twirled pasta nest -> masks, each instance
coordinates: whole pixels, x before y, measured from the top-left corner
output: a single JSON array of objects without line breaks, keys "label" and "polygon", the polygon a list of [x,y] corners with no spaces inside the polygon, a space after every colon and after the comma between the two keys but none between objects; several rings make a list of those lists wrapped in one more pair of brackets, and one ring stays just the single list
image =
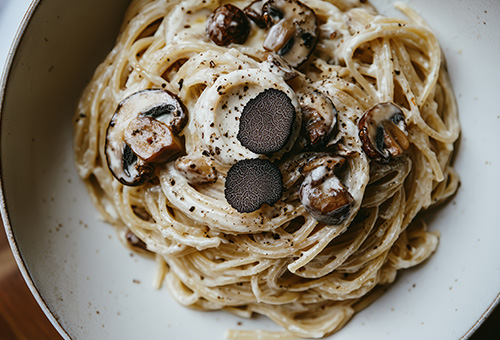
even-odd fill
[{"label": "twirled pasta nest", "polygon": [[[459,130],[456,104],[438,42],[423,20],[405,5],[399,7],[409,19],[384,18],[365,1],[236,1],[230,6],[214,1],[160,1],[138,0],[132,2],[115,46],[97,70],[80,101],[75,118],[75,152],[77,168],[101,214],[120,230],[120,234],[133,248],[142,248],[158,256],[171,294],[183,305],[209,310],[224,309],[248,318],[253,313],[264,314],[286,329],[283,336],[322,337],[340,329],[355,312],[368,304],[377,285],[392,283],[399,269],[415,266],[429,257],[438,246],[437,232],[428,232],[418,213],[449,198],[458,188],[458,177],[450,164]],[[244,332],[230,331],[228,337],[253,337]]]}]

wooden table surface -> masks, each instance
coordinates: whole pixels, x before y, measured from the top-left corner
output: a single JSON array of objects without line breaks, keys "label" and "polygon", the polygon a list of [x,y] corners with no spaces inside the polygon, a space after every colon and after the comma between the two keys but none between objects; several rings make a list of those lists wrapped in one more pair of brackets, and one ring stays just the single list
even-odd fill
[{"label": "wooden table surface", "polygon": [[[0,340],[29,340],[33,339],[42,340],[60,340],[62,338],[55,329],[46,317],[34,298],[23,279],[12,254],[2,225],[0,224],[0,262]],[[489,340],[500,339],[500,308],[497,308],[475,335],[470,338],[472,340]]]},{"label": "wooden table surface", "polygon": [[6,236],[0,223],[2,230],[0,233],[0,339],[5,340],[29,340],[34,339],[45,340],[57,340],[62,339],[61,337],[46,317],[29,290],[16,264],[8,243]]}]

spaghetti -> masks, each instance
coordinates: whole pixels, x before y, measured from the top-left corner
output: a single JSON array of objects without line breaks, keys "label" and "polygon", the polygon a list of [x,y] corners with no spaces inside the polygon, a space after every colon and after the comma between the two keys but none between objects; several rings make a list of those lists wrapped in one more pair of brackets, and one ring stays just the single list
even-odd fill
[{"label": "spaghetti", "polygon": [[[376,288],[394,281],[398,270],[415,266],[429,257],[438,245],[438,233],[428,231],[418,213],[441,202],[455,193],[460,180],[450,163],[460,128],[456,104],[439,44],[429,28],[417,14],[405,5],[396,6],[407,16],[405,20],[383,17],[366,1],[342,0],[291,2],[309,8],[315,16],[317,39],[302,62],[295,54],[287,62],[262,45],[274,46],[267,36],[273,29],[249,19],[250,30],[245,41],[216,45],[207,32],[207,19],[222,3],[214,0],[155,1],[151,0],[134,0],[128,10],[116,45],[98,68],[82,96],[75,117],[74,149],[77,167],[97,208],[109,223],[117,226],[123,238],[128,233],[157,257],[172,295],[182,305],[205,310],[223,309],[244,317],[257,313],[265,315],[285,329],[281,334],[266,334],[267,338],[322,337],[339,330],[355,312],[367,306],[376,296]],[[182,155],[154,165],[153,175],[141,185],[123,185],[110,171],[106,149],[110,121],[123,99],[149,89],[163,89],[179,100],[187,111],[187,123],[177,135],[184,147]],[[242,106],[270,87],[287,95],[297,114],[285,146],[270,154],[255,153],[241,144],[237,135]],[[239,212],[228,203],[224,194],[226,177],[230,168],[241,161],[255,158],[268,159],[280,170],[284,192],[278,201],[249,212]],[[342,215],[327,215],[312,206],[314,176],[318,176],[347,198]],[[391,103],[399,113],[379,122],[387,131],[395,131],[396,135],[376,135],[372,146],[360,133],[363,118],[381,103]],[[326,132],[316,146],[306,139],[308,126],[317,127],[306,109],[313,98],[325,102],[329,113],[320,119]],[[380,146],[391,141],[401,146],[403,138],[407,145],[397,148],[395,157],[373,160],[370,151],[381,153]],[[255,336],[244,331],[229,331],[227,337],[243,339]],[[208,177],[200,181],[199,173],[189,171],[196,166],[208,169]],[[240,10],[250,5],[250,1],[232,1]],[[336,163],[330,169],[324,163],[333,159]],[[303,34],[305,44],[312,37]],[[311,92],[320,97],[307,97]]]}]

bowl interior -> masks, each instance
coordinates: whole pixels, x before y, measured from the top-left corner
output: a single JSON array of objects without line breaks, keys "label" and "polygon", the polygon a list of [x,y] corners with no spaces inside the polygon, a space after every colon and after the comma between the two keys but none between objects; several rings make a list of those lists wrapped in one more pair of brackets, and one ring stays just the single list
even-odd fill
[{"label": "bowl interior", "polygon": [[[4,222],[18,257],[19,263],[40,302],[68,338],[158,338],[171,337],[220,339],[228,328],[279,329],[264,318],[242,320],[226,313],[193,311],[179,306],[164,288],[156,290],[151,286],[156,273],[155,261],[131,253],[119,242],[112,227],[101,220],[74,168],[72,150],[72,118],[80,94],[96,67],[112,47],[129,0],[120,0],[67,2],[62,0],[39,1],[19,41],[18,47],[7,73],[1,120],[1,169],[4,204]],[[486,0],[469,3],[462,1],[451,7],[446,0],[414,0],[409,3],[419,11],[436,33],[446,56],[460,111],[462,133],[455,164],[463,182],[458,193],[450,202],[427,215],[430,228],[441,232],[440,245],[435,255],[423,265],[400,274],[395,284],[376,302],[355,317],[335,338],[340,340],[370,336],[377,339],[422,338],[456,339],[465,335],[495,300],[500,290],[500,248],[496,245],[500,234],[500,222],[495,213],[500,200],[499,187],[500,154],[495,148],[500,143],[500,111],[495,99],[500,91],[497,57],[500,51],[500,3]],[[381,12],[394,14],[389,0],[372,1]]]}]

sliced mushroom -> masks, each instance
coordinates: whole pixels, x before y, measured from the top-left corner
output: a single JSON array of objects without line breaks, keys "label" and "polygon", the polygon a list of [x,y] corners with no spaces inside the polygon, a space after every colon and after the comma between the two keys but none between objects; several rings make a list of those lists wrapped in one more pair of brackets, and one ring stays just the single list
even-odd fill
[{"label": "sliced mushroom", "polygon": [[121,102],[111,119],[107,129],[105,151],[108,166],[114,177],[124,185],[135,186],[141,185],[151,178],[155,171],[155,163],[167,162],[180,153],[183,148],[176,134],[183,129],[187,121],[187,112],[180,100],[173,94],[167,91],[159,89],[150,89],[137,92],[126,98]]},{"label": "sliced mushroom", "polygon": [[401,109],[393,103],[385,102],[376,105],[372,108],[366,111],[358,123],[359,134],[364,152],[374,161],[382,163],[386,163],[403,153],[409,146],[408,134],[406,129],[405,116]]},{"label": "sliced mushroom", "polygon": [[324,94],[318,91],[312,91],[301,96],[299,100],[303,116],[303,124],[306,146],[313,147],[323,146],[332,132],[337,122],[337,111],[331,100]]},{"label": "sliced mushroom", "polygon": [[202,154],[191,154],[178,158],[175,162],[175,167],[179,172],[183,174],[187,181],[193,184],[202,184],[215,183],[218,177],[218,173],[214,166],[211,158]]},{"label": "sliced mushroom", "polygon": [[243,9],[244,13],[259,27],[261,28],[265,28],[266,27],[266,23],[263,18],[262,14],[262,10],[263,6],[266,1],[267,0],[256,0],[251,3]]},{"label": "sliced mushroom", "polygon": [[286,60],[291,66],[296,67],[300,66],[309,56],[312,52],[318,39],[319,31],[318,32],[317,18],[313,10],[301,2],[296,0],[269,0],[264,5],[262,9],[262,16],[269,30],[263,44],[264,49],[268,51],[275,52]]},{"label": "sliced mushroom", "polygon": [[261,154],[269,154],[281,150],[287,143],[292,133],[296,114],[295,109],[289,96],[283,91],[272,88],[263,91],[249,101],[244,108],[241,115],[239,129],[237,138],[243,146],[256,153]]},{"label": "sliced mushroom", "polygon": [[336,169],[340,167],[346,161],[342,157],[332,156],[321,156],[310,161],[303,167],[302,171],[305,178],[301,185],[299,193],[301,201],[308,212],[318,221],[330,225],[336,225],[340,224],[349,216],[354,200],[352,196],[337,176],[335,175]]},{"label": "sliced mushroom", "polygon": [[183,146],[180,139],[172,130],[169,126],[159,121],[148,116],[143,117],[139,117],[131,121],[125,132],[125,141],[130,147],[133,153],[143,160],[149,163],[165,163],[177,157],[183,150]]},{"label": "sliced mushroom", "polygon": [[263,65],[267,66],[267,70],[280,76],[286,81],[290,80],[298,76],[300,74],[296,70],[289,65],[285,60],[276,54],[271,52],[266,51],[264,54],[265,60]]},{"label": "sliced mushroom", "polygon": [[143,184],[152,177],[155,171],[155,166],[140,159],[134,154],[129,145],[123,143],[123,146],[112,146],[112,143],[107,143],[106,152],[108,166],[115,178],[123,184],[130,186],[138,186]]},{"label": "sliced mushroom", "polygon": [[243,44],[246,40],[250,31],[250,23],[247,17],[243,11],[237,7],[231,4],[224,4],[216,9],[207,20],[206,25],[206,30],[209,37],[213,42],[220,46],[226,46],[232,43]]},{"label": "sliced mushroom", "polygon": [[264,204],[273,205],[282,197],[283,191],[283,182],[281,173],[278,167],[267,159],[246,159],[238,162],[231,167],[227,174],[225,185],[225,198],[230,205],[240,213],[248,213],[257,210]]},{"label": "sliced mushroom", "polygon": [[179,98],[174,94],[166,90],[156,89],[141,91],[137,93],[143,95],[147,92],[148,96],[143,99],[150,100],[150,105],[155,104],[143,112],[139,115],[145,117],[150,117],[169,126],[173,133],[177,134],[181,132],[187,123],[188,119],[187,110]]}]

